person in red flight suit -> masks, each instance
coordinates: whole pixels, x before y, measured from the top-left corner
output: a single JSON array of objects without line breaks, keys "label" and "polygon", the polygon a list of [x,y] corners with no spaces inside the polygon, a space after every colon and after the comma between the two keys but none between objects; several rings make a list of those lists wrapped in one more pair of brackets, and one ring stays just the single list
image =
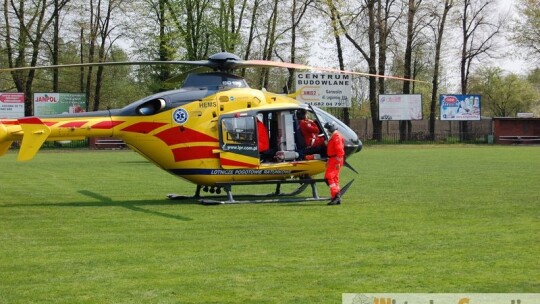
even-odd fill
[{"label": "person in red flight suit", "polygon": [[331,134],[327,145],[327,154],[328,158],[326,166],[325,179],[330,189],[331,197],[331,201],[327,204],[332,205],[337,205],[341,204],[339,177],[340,171],[344,163],[344,140],[333,122],[327,122],[324,126],[329,132]]},{"label": "person in red flight suit", "polygon": [[312,120],[307,118],[305,110],[299,110],[297,116],[299,120],[299,124],[300,130],[305,140],[307,148],[317,147],[324,146],[324,137],[319,136],[320,132],[318,125]]},{"label": "person in red flight suit", "polygon": [[259,153],[263,153],[269,150],[269,139],[268,130],[264,124],[261,120],[257,119],[257,123],[258,141],[258,147]]}]

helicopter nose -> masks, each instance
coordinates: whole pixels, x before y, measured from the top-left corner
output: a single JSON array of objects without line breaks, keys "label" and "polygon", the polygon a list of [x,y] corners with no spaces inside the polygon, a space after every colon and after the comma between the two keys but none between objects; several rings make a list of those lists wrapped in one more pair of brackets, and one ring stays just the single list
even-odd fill
[{"label": "helicopter nose", "polygon": [[362,149],[363,145],[360,139],[359,142],[357,146],[357,148],[355,152],[356,153],[360,152]]},{"label": "helicopter nose", "polygon": [[352,154],[360,152],[362,149],[362,142],[357,138],[352,139],[346,140],[345,150],[345,154],[348,155],[352,155]]}]

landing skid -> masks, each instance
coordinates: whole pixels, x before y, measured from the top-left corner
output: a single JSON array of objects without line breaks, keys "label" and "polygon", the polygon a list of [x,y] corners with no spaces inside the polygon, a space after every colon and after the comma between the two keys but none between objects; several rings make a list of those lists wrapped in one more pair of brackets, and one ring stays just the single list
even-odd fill
[{"label": "landing skid", "polygon": [[[197,185],[196,191],[193,196],[186,196],[170,194],[167,197],[172,200],[194,199],[198,199],[200,203],[206,205],[229,204],[256,203],[269,203],[280,202],[282,203],[291,202],[327,201],[331,199],[327,197],[319,197],[316,185],[317,182],[324,182],[324,179],[299,179],[297,180],[278,180],[262,181],[240,182],[232,182],[218,183],[217,186],[222,188],[226,191],[225,195],[220,195],[206,196],[203,198],[200,193],[202,186]],[[260,184],[275,184],[276,188],[273,193],[265,194],[243,194],[235,196],[237,197],[246,197],[249,199],[241,200],[237,200],[233,197],[232,186],[253,185],[258,185]],[[298,188],[290,192],[286,193],[281,193],[281,185],[284,184],[293,184],[291,183],[299,184]],[[303,192],[309,186],[311,186],[312,192],[312,197],[293,197]],[[354,181],[354,179],[342,188],[340,195],[343,196],[350,186]],[[251,199],[255,197],[268,197],[265,199]],[[222,199],[226,196],[225,200]]]}]

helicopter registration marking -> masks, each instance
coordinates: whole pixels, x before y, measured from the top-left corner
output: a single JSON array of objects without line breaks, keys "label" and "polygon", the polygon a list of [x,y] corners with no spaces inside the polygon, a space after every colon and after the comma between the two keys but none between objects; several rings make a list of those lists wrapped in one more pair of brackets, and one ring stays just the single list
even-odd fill
[{"label": "helicopter registration marking", "polygon": [[180,109],[176,109],[173,113],[173,119],[176,123],[181,125],[185,123],[188,119],[189,118],[188,114],[186,110],[182,108],[178,108]]}]

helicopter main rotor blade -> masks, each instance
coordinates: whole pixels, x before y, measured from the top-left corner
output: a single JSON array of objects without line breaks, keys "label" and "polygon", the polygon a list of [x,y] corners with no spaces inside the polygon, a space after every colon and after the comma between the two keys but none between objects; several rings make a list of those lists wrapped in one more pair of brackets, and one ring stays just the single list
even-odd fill
[{"label": "helicopter main rotor blade", "polygon": [[410,81],[424,83],[428,83],[430,82],[420,80],[405,78],[397,76],[373,74],[346,70],[342,70],[333,68],[317,67],[300,64],[283,62],[279,62],[262,60],[246,60],[248,61],[239,62],[240,68],[255,67],[279,67],[295,69],[311,70],[322,71],[345,74],[357,75],[367,77],[371,77],[384,78],[398,80]]},{"label": "helicopter main rotor blade", "polygon": [[55,65],[27,67],[1,68],[0,72],[23,71],[26,70],[40,70],[45,69],[66,68],[83,67],[106,66],[115,66],[138,65],[184,65],[205,66],[209,66],[210,61],[203,60],[201,61],[141,61],[119,62],[101,62],[87,63],[67,64]]},{"label": "helicopter main rotor blade", "polygon": [[367,77],[373,77],[425,83],[430,83],[425,81],[405,78],[397,76],[373,74],[332,68],[310,66],[301,64],[263,60],[243,60],[239,57],[233,54],[226,52],[222,52],[210,56],[208,60],[182,61],[143,61],[121,62],[105,62],[83,63],[43,66],[4,68],[0,70],[0,72],[6,72],[30,70],[52,69],[61,68],[81,67],[104,66],[146,65],[187,65],[211,68],[216,71],[228,71],[241,68],[260,67],[277,67],[293,69],[322,71],[329,72],[356,75]]}]

